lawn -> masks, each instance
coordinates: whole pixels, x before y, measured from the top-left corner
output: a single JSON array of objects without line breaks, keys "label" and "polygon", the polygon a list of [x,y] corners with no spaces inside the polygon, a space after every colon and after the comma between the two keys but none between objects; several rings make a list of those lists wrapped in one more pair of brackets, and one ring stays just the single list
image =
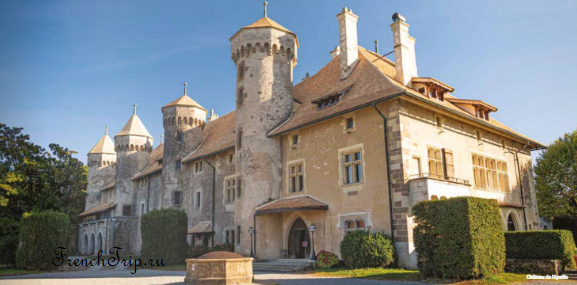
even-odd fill
[{"label": "lawn", "polygon": [[372,268],[358,269],[335,268],[331,269],[320,269],[313,273],[312,274],[320,276],[337,277],[343,277],[364,278],[382,280],[409,281],[423,281],[429,283],[437,283],[463,285],[493,285],[510,284],[520,282],[526,282],[526,274],[503,273],[497,276],[488,276],[478,280],[474,280],[460,281],[431,278],[424,280],[420,277],[419,271],[415,270],[410,270],[390,268]]},{"label": "lawn", "polygon": [[33,270],[29,270],[11,269],[0,269],[0,276],[10,276],[19,275],[36,274],[41,273],[44,271]]}]

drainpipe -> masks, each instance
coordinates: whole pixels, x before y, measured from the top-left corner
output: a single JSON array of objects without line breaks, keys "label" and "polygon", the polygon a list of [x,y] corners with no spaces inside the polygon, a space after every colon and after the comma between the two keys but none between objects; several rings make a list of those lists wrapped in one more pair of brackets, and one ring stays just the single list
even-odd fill
[{"label": "drainpipe", "polygon": [[214,241],[216,234],[214,229],[215,225],[215,176],[215,167],[207,161],[205,156],[204,155],[201,159],[209,165],[212,169],[213,170],[212,175],[212,209],[211,222],[211,226],[213,234],[212,239],[212,245],[214,248]]},{"label": "drainpipe", "polygon": [[385,145],[386,161],[387,171],[387,175],[389,202],[391,232],[391,238],[394,243],[394,238],[393,215],[393,203],[391,186],[390,167],[390,162],[388,148],[387,122],[387,119],[376,106],[376,102],[372,104],[374,108],[381,117],[383,121],[384,135],[383,133]]},{"label": "drainpipe", "polygon": [[256,239],[256,235],[257,231],[256,226],[256,214],[257,213],[253,214],[253,230],[254,235],[253,233],[254,240],[253,238],[254,246],[253,244],[254,253],[253,251],[254,257],[256,260],[257,258]]},{"label": "drainpipe", "polygon": [[[519,148],[514,154],[515,162],[517,167],[518,175],[518,181],[520,189],[520,193],[521,201],[522,206],[525,206],[524,196],[524,192],[522,183],[521,170],[518,154],[521,150],[529,146],[529,142],[527,142],[525,146],[523,148]],[[522,209],[525,227],[525,230],[528,230],[526,211],[525,207],[522,208]]]}]

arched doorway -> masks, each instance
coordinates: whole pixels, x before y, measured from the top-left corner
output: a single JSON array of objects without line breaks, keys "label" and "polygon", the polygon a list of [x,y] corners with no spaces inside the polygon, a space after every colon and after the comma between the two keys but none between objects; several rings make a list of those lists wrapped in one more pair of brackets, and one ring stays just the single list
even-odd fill
[{"label": "arched doorway", "polygon": [[90,255],[94,255],[95,243],[95,239],[94,234],[92,234],[90,239],[89,252]]},{"label": "arched doorway", "polygon": [[82,252],[83,254],[87,254],[89,253],[88,242],[88,236],[86,233],[83,240],[82,248]]},{"label": "arched doorway", "polygon": [[298,218],[293,223],[289,231],[288,246],[288,258],[306,258],[310,256],[310,249],[311,245],[310,242],[310,238],[308,229],[306,225],[302,219]]},{"label": "arched doorway", "polygon": [[95,251],[97,255],[100,250],[103,250],[102,245],[103,245],[103,241],[102,238],[103,240],[101,233],[99,233],[98,236],[96,244],[96,248]]},{"label": "arched doorway", "polygon": [[516,231],[517,229],[516,224],[513,218],[511,212],[508,216],[507,225],[507,230],[510,231]]}]

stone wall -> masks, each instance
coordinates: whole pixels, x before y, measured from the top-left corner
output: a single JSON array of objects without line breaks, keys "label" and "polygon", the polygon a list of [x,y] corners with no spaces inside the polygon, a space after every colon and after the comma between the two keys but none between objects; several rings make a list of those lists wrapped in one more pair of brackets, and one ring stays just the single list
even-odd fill
[{"label": "stone wall", "polygon": [[506,262],[505,271],[508,272],[526,273],[546,275],[545,274],[553,275],[551,274],[559,275],[563,273],[563,269],[560,260],[536,259],[507,259]]}]

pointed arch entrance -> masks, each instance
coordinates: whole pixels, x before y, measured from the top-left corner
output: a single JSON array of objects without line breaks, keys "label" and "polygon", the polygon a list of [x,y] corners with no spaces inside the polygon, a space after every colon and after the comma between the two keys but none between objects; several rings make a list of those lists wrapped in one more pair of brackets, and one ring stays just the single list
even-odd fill
[{"label": "pointed arch entrance", "polygon": [[290,227],[287,246],[288,250],[288,258],[308,258],[310,255],[310,246],[311,248],[309,230],[304,222],[301,218],[297,218]]}]

